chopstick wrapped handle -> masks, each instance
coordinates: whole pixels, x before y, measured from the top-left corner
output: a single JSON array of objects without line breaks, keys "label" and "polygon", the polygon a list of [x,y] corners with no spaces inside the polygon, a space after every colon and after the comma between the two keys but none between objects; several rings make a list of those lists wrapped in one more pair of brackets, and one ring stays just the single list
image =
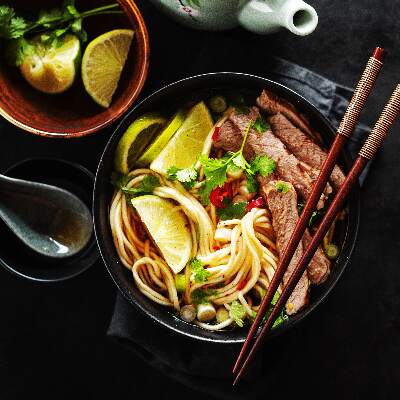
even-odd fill
[{"label": "chopstick wrapped handle", "polygon": [[359,119],[360,114],[372,89],[373,86],[382,67],[383,48],[380,52],[374,51],[374,55],[370,57],[365,69],[358,83],[346,112],[341,122],[337,133],[347,137],[350,137]]},{"label": "chopstick wrapped handle", "polygon": [[394,122],[396,118],[400,113],[400,85],[397,86],[374,127],[371,133],[363,146],[359,152],[359,155],[369,160],[371,160],[381,146],[384,140],[387,135],[389,129]]}]

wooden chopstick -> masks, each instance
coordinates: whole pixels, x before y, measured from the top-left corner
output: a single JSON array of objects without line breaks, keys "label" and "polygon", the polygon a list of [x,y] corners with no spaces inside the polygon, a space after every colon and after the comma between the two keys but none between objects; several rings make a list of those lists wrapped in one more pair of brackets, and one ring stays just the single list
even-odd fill
[{"label": "wooden chopstick", "polygon": [[312,193],[307,201],[288,244],[280,260],[277,268],[271,281],[266,294],[261,303],[255,319],[252,324],[233,369],[234,375],[238,371],[241,365],[259,326],[272,300],[274,295],[280,284],[297,247],[308,225],[308,222],[317,204],[336,163],[337,158],[344,143],[350,137],[359,118],[359,116],[371,91],[383,64],[384,52],[383,48],[377,47],[374,50],[359,81],[339,128],[326,160],[323,165],[316,181],[313,186]]},{"label": "wooden chopstick", "polygon": [[390,128],[400,113],[400,85],[398,85],[394,91],[389,101],[385,107],[381,115],[360,151],[358,156],[344,182],[327,211],[312,239],[285,286],[278,300],[256,340],[241,368],[235,378],[234,385],[238,382],[252,358],[265,339],[267,334],[280,313],[307,267],[328,230],[337,215],[341,210],[347,197],[351,190],[357,182],[360,175],[367,164],[375,155],[381,146]]}]

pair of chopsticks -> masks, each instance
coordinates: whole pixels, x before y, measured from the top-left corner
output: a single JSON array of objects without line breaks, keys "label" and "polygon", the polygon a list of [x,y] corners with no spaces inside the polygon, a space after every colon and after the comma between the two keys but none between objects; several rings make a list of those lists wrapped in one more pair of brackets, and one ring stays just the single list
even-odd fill
[{"label": "pair of chopsticks", "polygon": [[306,229],[310,218],[330,177],[342,147],[353,131],[368,97],[383,65],[384,52],[382,48],[377,47],[370,58],[362,75],[339,127],[334,141],[317,179],[313,186],[312,192],[304,207],[288,244],[281,258],[277,269],[259,308],[258,312],[235,364],[233,371],[235,376],[234,385],[239,381],[251,361],[265,339],[269,331],[285,305],[336,216],[340,211],[350,191],[358,181],[359,176],[367,164],[375,155],[381,146],[390,128],[400,112],[400,84],[396,87],[369,136],[360,151],[358,156],[344,182],[326,212],[303,255],[285,286],[278,300],[257,337],[256,333],[261,321],[269,308],[274,295],[280,284],[289,264]]}]

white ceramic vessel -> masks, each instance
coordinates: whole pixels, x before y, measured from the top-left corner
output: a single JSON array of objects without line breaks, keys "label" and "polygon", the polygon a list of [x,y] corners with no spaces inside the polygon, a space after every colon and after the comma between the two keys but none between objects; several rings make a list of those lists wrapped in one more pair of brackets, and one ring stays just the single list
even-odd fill
[{"label": "white ceramic vessel", "polygon": [[317,26],[318,22],[318,15],[314,8],[302,0],[150,0],[160,9],[177,21],[185,25],[196,29],[211,30],[221,30],[230,29],[240,25],[251,31],[262,34],[266,34],[274,32],[283,27],[297,35],[305,36],[313,32]]}]

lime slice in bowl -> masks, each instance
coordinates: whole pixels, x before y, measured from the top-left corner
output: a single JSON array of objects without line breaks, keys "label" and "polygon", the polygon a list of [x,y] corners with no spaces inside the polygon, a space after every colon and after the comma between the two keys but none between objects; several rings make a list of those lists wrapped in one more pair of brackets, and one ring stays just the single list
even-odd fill
[{"label": "lime slice in bowl", "polygon": [[179,168],[188,168],[195,164],[203,149],[204,142],[213,126],[213,122],[209,111],[204,102],[200,102],[193,107],[189,112],[185,120],[176,133],[161,152],[155,160],[151,163],[150,168],[159,173],[165,175],[170,167],[175,166]]},{"label": "lime slice in bowl", "polygon": [[81,54],[80,47],[80,41],[75,35],[67,34],[59,46],[54,46],[51,44],[43,43],[39,35],[29,41],[31,51],[24,58],[20,67],[21,72],[23,76],[34,88],[45,93],[52,94],[62,93],[72,86],[76,76],[76,68],[79,63]]},{"label": "lime slice in bowl", "polygon": [[175,274],[179,273],[187,264],[191,256],[192,244],[191,235],[187,225],[188,224],[185,215],[171,201],[152,195],[146,195],[137,197],[131,200],[131,204],[136,210],[147,231],[162,254],[166,262]]},{"label": "lime slice in bowl", "polygon": [[185,119],[185,113],[183,110],[179,110],[170,120],[166,125],[166,126],[163,130],[151,144],[150,144],[146,150],[138,160],[137,163],[138,165],[143,166],[149,165],[161,152],[167,144],[171,138],[180,127],[183,123]]},{"label": "lime slice in bowl", "polygon": [[114,166],[115,170],[126,175],[134,167],[139,156],[166,122],[165,118],[157,114],[149,113],[142,116],[134,121],[128,128],[121,138],[116,149],[114,161]]},{"label": "lime slice in bowl", "polygon": [[81,72],[84,85],[86,90],[96,103],[106,108],[110,105],[113,96],[117,88],[120,77],[129,53],[134,34],[134,31],[127,29],[117,29],[105,33],[92,40],[88,45],[83,55]]}]

